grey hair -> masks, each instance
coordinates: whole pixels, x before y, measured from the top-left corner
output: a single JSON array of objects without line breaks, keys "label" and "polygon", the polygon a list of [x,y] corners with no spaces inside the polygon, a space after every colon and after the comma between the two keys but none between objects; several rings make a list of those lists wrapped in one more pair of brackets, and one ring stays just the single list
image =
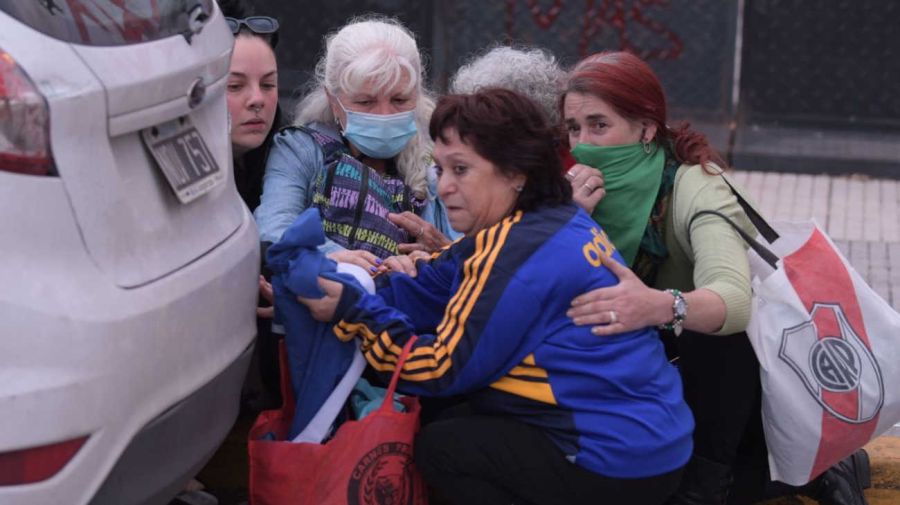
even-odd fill
[{"label": "grey hair", "polygon": [[424,197],[427,192],[426,172],[430,162],[433,143],[428,134],[428,124],[436,102],[423,85],[425,74],[420,54],[413,34],[396,19],[378,17],[354,19],[337,31],[328,35],[325,41],[326,52],[316,65],[315,76],[309,92],[301,99],[295,110],[295,125],[302,125],[315,121],[332,124],[336,122],[329,103],[328,94],[355,93],[367,84],[372,84],[375,94],[392,89],[408,75],[409,81],[407,92],[414,92],[417,97],[415,114],[417,133],[397,157],[397,168],[405,182],[418,197]]},{"label": "grey hair", "polygon": [[536,48],[517,48],[505,46],[498,46],[469,60],[466,64],[459,68],[450,83],[450,92],[456,94],[471,94],[483,88],[496,87],[512,90],[529,97],[541,106],[552,125],[559,122],[558,104],[564,72],[553,55],[547,51]]}]

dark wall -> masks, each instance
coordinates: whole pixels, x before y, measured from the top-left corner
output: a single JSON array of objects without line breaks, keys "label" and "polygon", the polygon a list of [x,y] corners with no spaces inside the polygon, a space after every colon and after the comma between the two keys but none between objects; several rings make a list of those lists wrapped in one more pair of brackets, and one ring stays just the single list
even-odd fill
[{"label": "dark wall", "polygon": [[288,98],[308,79],[322,50],[324,35],[340,27],[353,16],[375,13],[398,17],[416,33],[428,63],[435,89],[444,90],[449,77],[466,58],[492,44],[510,42],[535,44],[550,49],[567,65],[588,54],[609,48],[627,48],[648,59],[660,75],[674,108],[724,117],[730,115],[730,98],[733,68],[735,15],[736,3],[719,0],[640,0],[581,2],[557,0],[548,2],[465,0],[358,0],[338,2],[310,1],[256,0],[250,3],[255,14],[271,15],[279,19],[281,26],[278,54],[283,96]]},{"label": "dark wall", "polygon": [[539,45],[553,51],[565,65],[572,64],[585,55],[605,49],[629,49],[646,58],[660,75],[669,97],[674,116],[681,118],[702,118],[709,121],[707,131],[722,142],[728,137],[723,132],[732,116],[731,99],[737,2],[717,0],[603,0],[580,2],[561,0],[541,1],[461,0],[357,0],[337,2],[312,1],[254,0],[253,13],[276,16],[282,25],[278,53],[283,102],[288,105],[303,91],[298,88],[306,83],[322,50],[324,35],[344,24],[355,15],[379,13],[398,17],[417,34],[436,90],[443,91],[449,77],[466,58],[492,44],[514,42]]},{"label": "dark wall", "polygon": [[[567,66],[589,54],[606,49],[627,49],[645,58],[660,76],[668,98],[671,122],[686,119],[709,136],[713,145],[746,168],[839,171],[861,171],[868,162],[876,173],[900,174],[900,156],[896,148],[900,138],[900,37],[895,26],[900,16],[900,2],[893,0],[547,0],[368,0],[322,1],[250,0],[256,13],[276,16],[281,21],[281,42],[278,49],[283,104],[289,111],[322,51],[323,36],[346,23],[351,17],[375,12],[399,18],[418,35],[435,91],[443,91],[450,76],[469,56],[497,43],[526,43],[548,48]],[[804,166],[797,164],[797,151],[820,152]],[[740,62],[740,85],[735,85],[735,62]],[[743,26],[742,45],[736,50],[738,26]]]},{"label": "dark wall", "polygon": [[747,2],[742,91],[744,120],[750,123],[814,126],[900,127],[900,39],[897,28],[900,21],[900,3],[893,0],[830,0],[826,2],[811,0],[751,0]]},{"label": "dark wall", "polygon": [[697,0],[549,1],[513,1],[448,0],[438,3],[436,9],[434,74],[438,83],[443,83],[467,57],[491,44],[510,41],[534,44],[550,49],[566,64],[573,64],[583,57],[605,49],[628,49],[645,58],[659,74],[671,102],[678,108],[720,116],[729,115],[734,55],[734,37],[737,3],[723,0]]}]

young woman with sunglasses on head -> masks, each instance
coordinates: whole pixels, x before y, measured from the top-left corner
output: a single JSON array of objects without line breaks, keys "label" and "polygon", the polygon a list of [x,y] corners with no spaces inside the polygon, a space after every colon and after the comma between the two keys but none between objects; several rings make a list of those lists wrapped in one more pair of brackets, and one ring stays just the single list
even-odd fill
[{"label": "young woman with sunglasses on head", "polygon": [[242,18],[225,17],[235,37],[235,41],[227,83],[227,99],[230,121],[230,130],[236,187],[251,212],[258,206],[262,192],[262,180],[269,149],[275,132],[281,124],[281,114],[278,105],[278,74],[274,49],[278,39],[278,21],[265,15]]},{"label": "young woman with sunglasses on head", "polygon": [[364,19],[351,22],[327,38],[325,55],[318,63],[312,89],[299,103],[295,116],[295,126],[276,135],[266,170],[262,200],[255,213],[262,240],[275,242],[302,211],[311,206],[319,207],[328,241],[321,249],[335,260],[356,264],[372,272],[378,271],[383,258],[397,254],[398,244],[415,241],[417,233],[409,234],[391,222],[386,214],[411,211],[443,231],[450,227],[437,209],[435,193],[429,190],[428,172],[432,144],[427,134],[427,125],[434,103],[423,87],[424,71],[416,42],[411,32],[397,21],[389,19]]},{"label": "young woman with sunglasses on head", "polygon": [[[268,16],[246,17],[247,8],[242,0],[219,0],[219,6],[235,39],[226,85],[226,95],[235,182],[239,195],[251,211],[258,206],[262,189],[262,182],[265,164],[274,133],[281,124],[281,113],[278,104],[277,65],[274,50],[278,40],[278,21]],[[269,402],[257,398],[251,408],[255,410],[280,403],[276,340],[272,335],[269,317],[258,317],[256,350],[259,375],[268,395]],[[167,505],[184,505],[200,503],[216,503],[216,498],[204,490],[205,485],[192,478],[179,495]],[[241,397],[252,398],[258,393],[252,392],[248,395],[245,389]],[[248,380],[245,385],[253,384],[254,380]]]},{"label": "young woman with sunglasses on head", "polygon": [[[263,190],[263,178],[274,136],[283,125],[281,110],[278,104],[278,81],[277,64],[274,50],[278,43],[279,22],[272,17],[248,15],[248,10],[243,0],[226,0],[219,3],[228,25],[235,37],[226,93],[230,119],[230,129],[236,188],[251,212],[258,207]],[[260,281],[260,306],[257,310],[257,352],[258,370],[263,389],[259,391],[252,385],[256,380],[248,381],[249,389],[244,392],[244,407],[254,411],[280,404],[280,381],[277,345],[281,336],[273,332],[271,321],[273,315],[271,286],[262,275]],[[268,276],[263,254],[262,272]]]}]

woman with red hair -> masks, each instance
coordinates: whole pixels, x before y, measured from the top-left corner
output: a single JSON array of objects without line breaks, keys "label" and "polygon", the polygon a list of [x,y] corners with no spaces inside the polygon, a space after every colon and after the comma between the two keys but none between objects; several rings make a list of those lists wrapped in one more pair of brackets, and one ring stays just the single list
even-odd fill
[{"label": "woman with red hair", "polygon": [[[751,312],[750,275],[745,243],[726,220],[700,211],[715,211],[730,219],[753,237],[757,232],[738,203],[736,186],[723,172],[724,163],[702,134],[685,125],[674,128],[668,126],[665,94],[657,77],[646,63],[628,52],[603,52],[588,57],[577,64],[566,80],[560,106],[572,154],[579,163],[569,169],[569,180],[585,180],[585,171],[602,171],[603,187],[587,186],[572,189],[601,196],[591,216],[602,226],[632,269],[621,276],[619,285],[597,289],[575,298],[568,313],[577,325],[592,325],[593,334],[606,336],[647,326],[658,326],[671,358],[678,358],[686,400],[695,415],[694,452],[679,490],[671,502],[685,504],[725,504],[731,486],[734,466],[750,459],[737,451],[746,433],[761,433],[759,366],[745,332]],[[868,471],[866,457],[857,453],[799,491],[831,504],[864,503],[858,476]],[[754,444],[757,455],[764,455],[761,435]],[[762,499],[763,477],[757,488]],[[764,456],[758,465],[765,469]]]}]

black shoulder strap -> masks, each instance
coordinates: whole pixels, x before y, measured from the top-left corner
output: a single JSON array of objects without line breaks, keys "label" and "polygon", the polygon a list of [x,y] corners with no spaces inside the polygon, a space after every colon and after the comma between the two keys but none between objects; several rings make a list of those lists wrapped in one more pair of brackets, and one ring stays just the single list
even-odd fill
[{"label": "black shoulder strap", "polygon": [[[728,186],[737,199],[737,201],[759,233],[771,244],[780,237],[778,234],[758,212],[745,200],[723,174],[722,179]],[[721,216],[727,220],[734,226],[734,223],[723,216]],[[703,211],[697,214],[708,212],[708,211]]]},{"label": "black shoulder strap", "polygon": [[319,131],[312,127],[300,125],[293,125],[288,127],[283,128],[282,131],[289,129],[300,131],[308,135],[319,147],[323,154],[323,163],[326,168],[324,185],[321,191],[326,199],[330,199],[334,176],[338,162],[344,154],[349,154],[349,150],[341,141]]}]

